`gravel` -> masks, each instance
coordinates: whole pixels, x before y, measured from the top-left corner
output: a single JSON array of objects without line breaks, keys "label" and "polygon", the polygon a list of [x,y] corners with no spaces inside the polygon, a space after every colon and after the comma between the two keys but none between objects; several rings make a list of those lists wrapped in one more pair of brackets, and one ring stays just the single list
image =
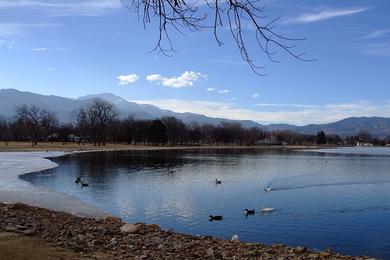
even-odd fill
[{"label": "gravel", "polygon": [[279,244],[268,246],[257,243],[244,243],[205,236],[194,236],[161,229],[158,225],[141,223],[127,224],[119,218],[110,216],[102,219],[84,218],[65,213],[52,211],[23,204],[6,204],[0,203],[0,231],[13,232],[45,240],[56,245],[61,248],[67,248],[79,252],[91,253],[97,251],[109,254],[118,259],[367,259],[367,257],[352,257],[333,252],[329,250],[319,252],[309,250],[302,246],[294,248]]}]

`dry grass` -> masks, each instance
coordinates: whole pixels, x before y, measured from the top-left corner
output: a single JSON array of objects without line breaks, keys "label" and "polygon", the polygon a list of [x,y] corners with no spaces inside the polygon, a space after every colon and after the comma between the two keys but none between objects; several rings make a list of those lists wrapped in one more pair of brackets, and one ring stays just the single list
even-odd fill
[{"label": "dry grass", "polygon": [[154,146],[119,144],[107,144],[103,146],[95,146],[89,143],[85,144],[70,143],[56,142],[42,142],[37,144],[33,146],[30,142],[8,142],[7,144],[4,142],[0,142],[0,151],[102,151],[125,150],[175,150],[182,149],[180,150],[189,149],[227,149],[231,148],[240,149],[260,149],[258,148],[267,149],[278,149],[282,148],[293,149],[301,149],[318,148],[318,146],[277,146],[267,145],[245,146],[232,146],[224,145],[218,146],[214,145],[190,146]]}]

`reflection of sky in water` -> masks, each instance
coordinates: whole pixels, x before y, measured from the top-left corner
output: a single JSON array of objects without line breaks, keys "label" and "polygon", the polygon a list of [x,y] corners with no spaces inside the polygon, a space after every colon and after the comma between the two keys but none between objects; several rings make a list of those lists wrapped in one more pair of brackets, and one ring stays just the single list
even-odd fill
[{"label": "reflection of sky in water", "polygon": [[[27,175],[23,177],[34,184],[74,195],[85,201],[118,215],[130,222],[144,221],[150,223],[157,223],[164,227],[194,234],[212,235],[228,238],[237,233],[242,241],[257,241],[267,243],[283,243],[321,249],[328,247],[350,254],[365,254],[390,258],[390,157],[384,156],[343,155],[294,152],[281,150],[233,150],[215,151],[211,150],[206,152],[188,151],[113,152],[82,154],[54,159],[61,167],[46,172]],[[276,211],[270,214],[257,214],[246,218],[243,213],[243,209],[250,208],[260,209],[262,207],[275,207]],[[82,189],[73,183],[77,174],[82,176],[90,182],[89,188]],[[211,214],[219,214],[225,216],[222,222],[209,222],[206,217]],[[262,189],[269,185],[276,191],[265,193]],[[215,185],[215,178],[222,179],[222,185]]]}]

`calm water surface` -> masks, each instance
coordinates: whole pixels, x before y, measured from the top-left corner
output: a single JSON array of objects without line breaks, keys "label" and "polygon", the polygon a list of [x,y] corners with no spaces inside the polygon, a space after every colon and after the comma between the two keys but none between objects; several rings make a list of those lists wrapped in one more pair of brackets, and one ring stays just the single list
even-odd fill
[{"label": "calm water surface", "polygon": [[[121,217],[129,222],[139,222],[156,223],[165,228],[196,235],[211,235],[229,239],[232,235],[237,234],[241,241],[255,241],[267,244],[276,243],[284,243],[292,246],[303,245],[315,249],[324,249],[329,247],[337,251],[355,255],[364,254],[390,260],[390,149],[386,148],[378,154],[375,149],[365,148],[364,152],[355,153],[350,151],[339,153],[329,150],[325,153],[279,150],[233,150],[139,151],[103,152],[77,154],[53,159],[60,167],[47,171],[25,175],[21,177],[38,186],[70,194]],[[253,216],[246,217],[242,211],[246,208],[254,208],[258,210],[262,207],[275,207],[275,211],[268,214],[257,213]],[[81,188],[74,183],[75,178],[79,175],[89,181],[89,187]],[[224,216],[223,221],[208,222],[209,214]],[[221,185],[215,185],[215,177],[223,181]],[[264,193],[264,187],[272,187],[272,192]]]}]

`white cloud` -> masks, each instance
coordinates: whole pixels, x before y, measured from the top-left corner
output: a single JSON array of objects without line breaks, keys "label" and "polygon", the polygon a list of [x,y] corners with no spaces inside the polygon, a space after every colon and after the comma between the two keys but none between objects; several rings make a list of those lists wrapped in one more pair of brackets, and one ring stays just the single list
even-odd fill
[{"label": "white cloud", "polygon": [[180,76],[176,77],[170,77],[172,78],[165,77],[159,74],[152,74],[147,76],[145,80],[151,81],[155,81],[162,85],[174,88],[182,88],[189,87],[193,86],[194,82],[198,80],[200,78],[207,78],[207,75],[202,74],[198,72],[190,71],[184,71]]},{"label": "white cloud", "polygon": [[35,48],[31,49],[32,51],[41,52],[49,50],[47,49],[49,48],[42,47],[40,48]]},{"label": "white cloud", "polygon": [[130,74],[128,75],[120,75],[116,78],[119,80],[118,84],[121,85],[126,85],[136,82],[139,78],[139,76],[135,74]]},{"label": "white cloud", "polygon": [[164,109],[168,109],[178,112],[190,112],[202,114],[206,116],[242,120],[251,120],[263,123],[286,123],[300,125],[304,125],[314,123],[329,123],[349,117],[372,116],[377,116],[390,117],[390,101],[383,104],[377,104],[367,101],[359,101],[351,103],[335,104],[330,104],[322,106],[302,107],[298,110],[290,111],[285,108],[279,111],[274,112],[240,108],[228,102],[195,101],[193,100],[144,100],[135,102],[143,104],[152,104]]},{"label": "white cloud", "polygon": [[[38,30],[46,29],[52,27],[57,27],[61,25],[56,23],[0,23],[0,47],[13,48],[20,39],[29,34],[34,32]],[[0,1],[0,7],[3,2]]]},{"label": "white cloud", "polygon": [[11,9],[9,8],[25,10],[27,8],[34,9],[55,16],[77,16],[75,15],[91,16],[102,15],[122,7],[121,0],[85,0],[81,1],[77,0],[68,0],[64,1],[52,0],[0,0],[0,9]]},{"label": "white cloud", "polygon": [[254,98],[258,98],[259,96],[259,94],[257,93],[255,93],[250,97]]},{"label": "white cloud", "polygon": [[44,70],[48,71],[55,71],[57,69],[50,67],[49,67]]},{"label": "white cloud", "polygon": [[1,39],[0,40],[0,48],[5,48],[9,49],[13,48],[14,44],[14,42],[9,40]]},{"label": "white cloud", "polygon": [[317,22],[333,18],[339,17],[348,16],[364,12],[368,10],[368,8],[362,7],[352,7],[352,8],[330,9],[321,10],[321,11],[314,13],[310,13],[304,14],[299,16],[285,21],[285,23],[308,23]]},{"label": "white cloud", "polygon": [[223,94],[225,94],[231,92],[227,89],[222,89],[224,90],[219,90],[218,93]]},{"label": "white cloud", "polygon": [[373,55],[377,56],[390,57],[390,42],[386,43],[378,43],[370,44],[366,45],[363,51],[366,54]]},{"label": "white cloud", "polygon": [[259,103],[254,105],[261,107],[287,107],[304,108],[314,108],[319,107],[315,105],[301,104],[289,104],[271,103]]},{"label": "white cloud", "polygon": [[215,91],[215,88],[207,88],[207,90],[208,92]]},{"label": "white cloud", "polygon": [[61,24],[52,23],[54,24],[44,23],[0,23],[0,37],[14,37],[19,35],[23,35],[34,29],[41,29],[51,27],[56,27],[60,25]]},{"label": "white cloud", "polygon": [[362,39],[372,39],[380,37],[390,33],[390,29],[383,29],[379,30],[375,30],[366,35],[367,36],[362,37]]}]

